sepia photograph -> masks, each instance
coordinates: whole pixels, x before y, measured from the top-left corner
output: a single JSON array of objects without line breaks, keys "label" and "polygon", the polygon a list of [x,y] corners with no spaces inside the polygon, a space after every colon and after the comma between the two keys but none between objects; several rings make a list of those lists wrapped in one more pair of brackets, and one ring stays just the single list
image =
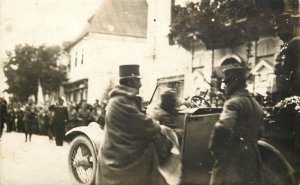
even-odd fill
[{"label": "sepia photograph", "polygon": [[0,185],[300,185],[300,0],[25,0],[0,0]]}]

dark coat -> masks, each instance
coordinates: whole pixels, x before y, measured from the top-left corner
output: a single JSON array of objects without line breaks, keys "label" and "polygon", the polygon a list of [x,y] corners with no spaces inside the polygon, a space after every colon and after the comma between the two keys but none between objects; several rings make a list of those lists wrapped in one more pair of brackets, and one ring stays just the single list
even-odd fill
[{"label": "dark coat", "polygon": [[51,111],[53,111],[52,124],[55,136],[56,145],[58,146],[62,146],[63,145],[63,141],[65,133],[65,126],[68,121],[69,121],[68,112],[67,108],[63,106],[50,106],[49,109]]},{"label": "dark coat", "polygon": [[154,119],[160,122],[161,125],[163,125],[167,126],[171,128],[176,128],[175,119],[175,115],[173,115],[167,112],[158,105],[149,105],[147,109],[147,114]]},{"label": "dark coat", "polygon": [[282,45],[281,48],[280,52],[276,59],[275,69],[276,79],[276,89],[277,93],[280,93],[280,97],[281,99],[285,98],[289,96],[296,95],[300,96],[300,82],[299,84],[300,76],[300,37],[295,37],[288,42],[287,42]]},{"label": "dark coat", "polygon": [[5,100],[1,98],[0,99],[0,138],[4,127],[4,122],[6,121],[7,115],[7,105]]},{"label": "dark coat", "polygon": [[105,125],[104,130],[105,136],[101,147],[100,158],[100,162],[103,184],[108,185],[146,185],[151,184],[151,177],[154,172],[155,166],[154,168],[155,162],[154,158],[155,156],[155,150],[153,146],[153,142],[160,131],[159,123],[155,121],[141,112],[140,99],[136,96],[137,92],[135,89],[120,85],[114,88],[110,93],[110,99],[106,109]]},{"label": "dark coat", "polygon": [[212,176],[210,185],[255,185],[261,185],[263,181],[262,174],[262,164],[259,151],[257,146],[257,142],[259,138],[259,130],[263,117],[263,112],[260,106],[251,96],[248,91],[244,89],[236,90],[225,103],[223,111],[218,121],[215,125],[209,146],[215,160],[212,172]]},{"label": "dark coat", "polygon": [[53,111],[54,115],[53,113],[52,123],[54,127],[54,129],[63,129],[65,128],[65,124],[69,121],[68,112],[67,108],[63,106],[55,106],[53,105],[48,108],[50,109],[48,110]]}]

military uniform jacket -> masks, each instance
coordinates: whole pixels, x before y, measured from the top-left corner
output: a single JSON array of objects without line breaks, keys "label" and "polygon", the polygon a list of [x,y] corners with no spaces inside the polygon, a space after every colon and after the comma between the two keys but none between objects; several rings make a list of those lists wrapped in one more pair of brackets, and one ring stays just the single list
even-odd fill
[{"label": "military uniform jacket", "polygon": [[224,108],[217,123],[216,122],[210,143],[210,149],[215,159],[211,181],[211,185],[229,185],[233,184],[238,185],[247,185],[253,184],[258,185],[262,184],[261,160],[257,145],[257,142],[259,138],[259,128],[262,123],[263,116],[263,112],[260,106],[251,96],[248,91],[244,89],[241,89],[234,92],[225,103]]},{"label": "military uniform jacket", "polygon": [[280,52],[276,59],[275,70],[275,74],[277,75],[276,82],[277,92],[284,93],[286,93],[285,96],[297,95],[300,96],[300,82],[299,84],[300,78],[300,37],[296,37],[285,43],[281,46],[281,48]]}]

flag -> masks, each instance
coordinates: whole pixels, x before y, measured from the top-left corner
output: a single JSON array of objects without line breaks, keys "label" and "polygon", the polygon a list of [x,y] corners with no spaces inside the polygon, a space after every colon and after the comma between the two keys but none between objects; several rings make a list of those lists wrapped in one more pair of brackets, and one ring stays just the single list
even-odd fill
[{"label": "flag", "polygon": [[39,78],[38,81],[38,86],[37,101],[38,106],[39,105],[43,105],[44,103],[44,99],[42,89]]}]

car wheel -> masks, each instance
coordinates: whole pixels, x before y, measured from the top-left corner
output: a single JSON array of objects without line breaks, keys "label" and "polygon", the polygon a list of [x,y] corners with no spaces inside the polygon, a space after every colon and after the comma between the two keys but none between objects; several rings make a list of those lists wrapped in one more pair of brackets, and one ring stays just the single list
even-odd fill
[{"label": "car wheel", "polygon": [[273,153],[268,153],[268,155],[263,155],[262,160],[263,158],[263,172],[265,181],[265,185],[297,185],[295,175],[293,172],[294,171],[289,170],[290,167],[286,163]]},{"label": "car wheel", "polygon": [[83,136],[78,136],[71,142],[70,147],[68,159],[68,165],[72,180],[75,185],[93,185],[95,181],[97,168],[97,160],[95,151],[91,142],[87,137]]},{"label": "car wheel", "polygon": [[292,176],[286,175],[278,174],[266,166],[264,166],[264,178],[265,182],[264,185],[295,185],[297,184],[295,180]]}]

